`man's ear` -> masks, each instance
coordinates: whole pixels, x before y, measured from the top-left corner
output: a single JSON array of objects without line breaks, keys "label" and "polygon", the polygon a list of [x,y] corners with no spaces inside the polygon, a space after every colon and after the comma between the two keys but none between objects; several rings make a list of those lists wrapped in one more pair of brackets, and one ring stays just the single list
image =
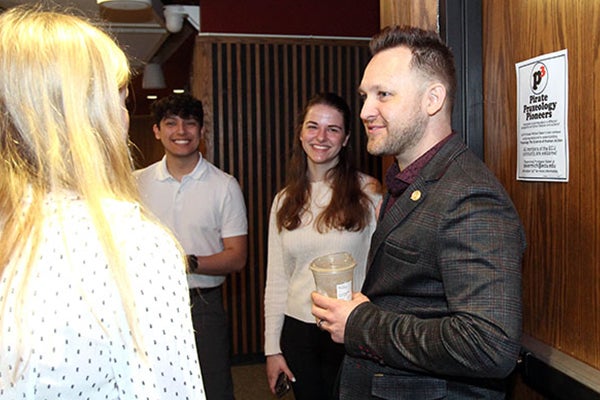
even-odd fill
[{"label": "man's ear", "polygon": [[153,130],[154,135],[157,140],[160,140],[160,130],[157,124],[153,124],[152,128]]},{"label": "man's ear", "polygon": [[425,105],[427,113],[431,116],[436,114],[443,109],[446,99],[447,94],[446,89],[444,85],[440,83],[434,83],[427,88],[425,95]]}]

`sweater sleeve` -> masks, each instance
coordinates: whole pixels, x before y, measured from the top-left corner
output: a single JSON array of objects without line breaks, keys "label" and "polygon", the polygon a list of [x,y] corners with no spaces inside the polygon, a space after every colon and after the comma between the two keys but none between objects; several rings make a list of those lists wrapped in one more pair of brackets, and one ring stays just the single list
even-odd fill
[{"label": "sweater sleeve", "polygon": [[265,356],[281,353],[280,340],[286,308],[289,279],[285,266],[286,258],[283,249],[281,234],[278,230],[276,222],[276,213],[279,206],[280,194],[275,197],[272,205],[269,222],[268,243],[267,275],[264,301],[265,313]]}]

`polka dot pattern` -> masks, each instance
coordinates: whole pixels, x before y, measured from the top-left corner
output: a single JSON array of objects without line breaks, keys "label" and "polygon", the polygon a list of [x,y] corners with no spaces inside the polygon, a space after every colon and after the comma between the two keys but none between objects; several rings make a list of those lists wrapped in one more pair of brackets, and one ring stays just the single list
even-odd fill
[{"label": "polka dot pattern", "polygon": [[0,281],[0,296],[6,294],[6,307],[0,321],[0,400],[29,399],[141,399],[205,399],[191,322],[188,292],[183,260],[172,238],[160,227],[142,219],[137,205],[109,200],[104,202],[116,240],[126,262],[128,278],[142,340],[140,352],[136,350],[115,280],[109,268],[107,259],[84,203],[75,198],[54,195],[48,199],[42,241],[25,291],[24,302],[19,302],[14,289],[25,278],[21,267],[10,281],[4,276]]}]

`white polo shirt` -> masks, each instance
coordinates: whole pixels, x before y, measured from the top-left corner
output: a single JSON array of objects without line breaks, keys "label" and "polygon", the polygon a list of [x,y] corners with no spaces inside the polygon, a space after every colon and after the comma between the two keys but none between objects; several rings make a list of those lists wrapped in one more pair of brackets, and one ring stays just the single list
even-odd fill
[{"label": "white polo shirt", "polygon": [[[145,168],[134,172],[138,182],[143,202],[156,216],[161,222],[171,229],[187,254],[205,256],[220,253],[223,249],[223,238],[246,235],[248,230],[245,202],[239,184],[234,177],[222,171],[203,158],[201,154],[199,161],[192,173],[184,176],[180,182],[171,176],[166,167],[166,157],[159,161]],[[222,284],[226,276],[220,276],[197,274],[188,274],[188,283],[190,288],[211,288]]]}]

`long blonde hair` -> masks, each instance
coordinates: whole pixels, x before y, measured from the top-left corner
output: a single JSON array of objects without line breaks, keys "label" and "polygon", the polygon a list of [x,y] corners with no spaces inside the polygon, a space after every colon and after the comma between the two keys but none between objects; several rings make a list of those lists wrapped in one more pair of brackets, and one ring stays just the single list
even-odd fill
[{"label": "long blonde hair", "polygon": [[[37,7],[16,7],[0,14],[0,153],[2,157],[0,170],[0,275],[6,279],[8,291],[17,266],[14,261],[23,254],[30,254],[23,273],[26,278],[17,288],[17,294],[24,292],[34,256],[40,242],[40,233],[43,222],[43,201],[49,192],[65,190],[78,194],[87,205],[105,251],[137,346],[141,346],[141,337],[137,328],[133,302],[123,260],[113,237],[109,219],[101,206],[104,199],[138,202],[137,188],[132,173],[133,164],[128,150],[127,135],[128,126],[120,98],[120,91],[127,87],[130,77],[129,63],[124,53],[108,35],[80,17]],[[0,293],[0,314],[4,311],[7,293]],[[23,198],[31,201],[25,208]]]}]

